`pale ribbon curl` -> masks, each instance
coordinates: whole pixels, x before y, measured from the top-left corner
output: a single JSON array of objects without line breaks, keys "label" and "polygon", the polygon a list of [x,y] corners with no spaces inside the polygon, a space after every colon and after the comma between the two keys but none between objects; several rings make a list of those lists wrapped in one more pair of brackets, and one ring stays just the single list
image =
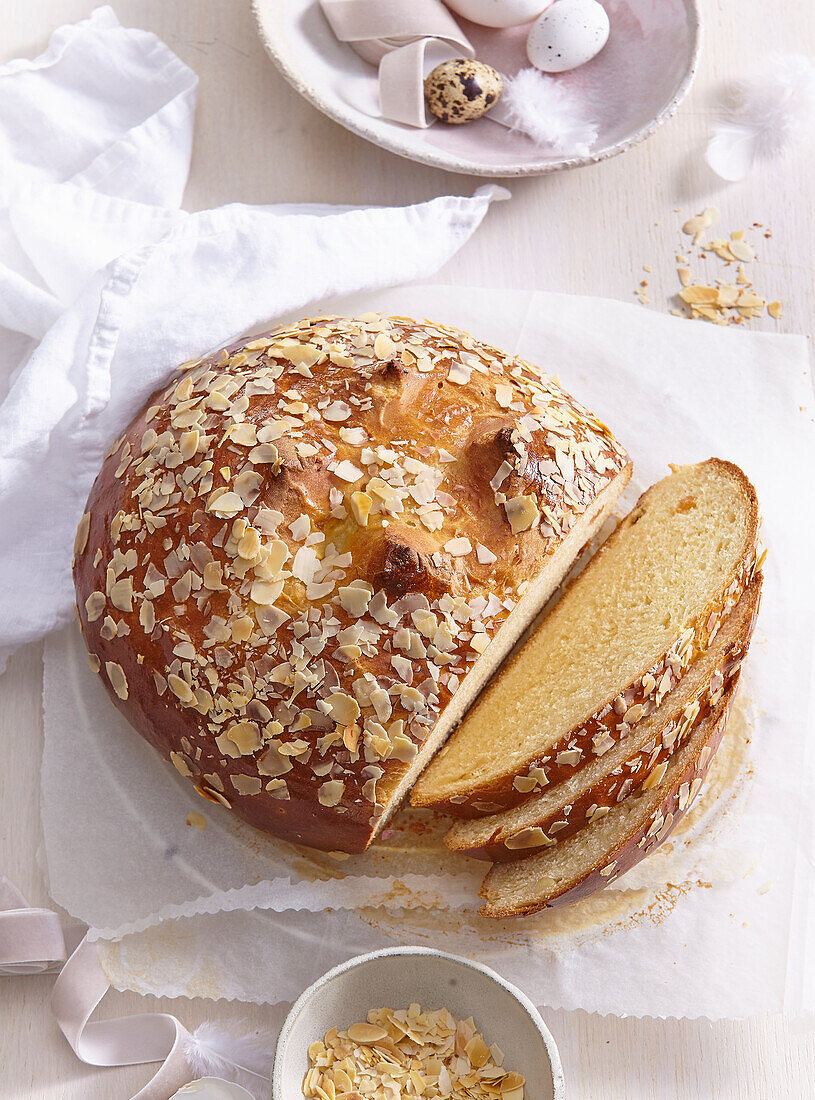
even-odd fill
[{"label": "pale ribbon curl", "polygon": [[51,1008],[59,1026],[78,1058],[89,1065],[110,1067],[161,1061],[163,1066],[131,1100],[164,1100],[192,1078],[182,1047],[190,1034],[176,1018],[168,1014],[148,1013],[104,1021],[91,1021],[90,1017],[110,987],[100,964],[96,944],[88,940],[82,925],[64,929],[57,914],[49,910],[29,907],[21,893],[4,877],[0,876],[0,977],[58,972],[51,999]]},{"label": "pale ribbon curl", "polygon": [[380,109],[383,117],[415,127],[425,128],[433,122],[425,106],[424,81],[427,72],[445,60],[475,57],[473,47],[447,9],[437,0],[321,0],[322,9],[337,39],[349,45],[369,64],[378,65]]}]

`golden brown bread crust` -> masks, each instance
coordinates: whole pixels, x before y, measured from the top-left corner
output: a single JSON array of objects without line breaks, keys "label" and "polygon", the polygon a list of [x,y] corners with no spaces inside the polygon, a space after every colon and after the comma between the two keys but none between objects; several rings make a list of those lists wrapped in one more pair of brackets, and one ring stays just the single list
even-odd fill
[{"label": "golden brown bread crust", "polygon": [[[744,552],[733,574],[656,663],[647,668],[625,688],[542,754],[534,756],[519,768],[507,766],[504,772],[480,783],[468,780],[466,792],[452,795],[434,790],[432,765],[425,773],[410,793],[413,806],[437,809],[456,817],[469,818],[483,816],[513,808],[544,787],[551,787],[568,777],[608,746],[624,737],[635,723],[652,712],[679,681],[700,653],[704,652],[742,596],[758,568],[759,511],[755,489],[739,467],[725,460],[711,458],[703,464],[721,470],[735,480],[749,504],[749,526],[744,536]],[[594,567],[635,522],[659,483],[644,492],[633,510],[620,523],[591,561]],[[507,662],[479,697],[478,706],[489,707],[491,693],[498,690],[500,678],[514,663],[525,659],[521,649]],[[577,576],[565,587],[564,592],[580,581]],[[638,714],[632,721],[628,716]]]},{"label": "golden brown bread crust", "polygon": [[117,708],[206,798],[231,808],[251,824],[286,839],[328,849],[363,851],[391,807],[393,793],[462,681],[518,600],[592,502],[631,462],[605,426],[535,368],[443,326],[366,315],[359,319],[324,318],[274,330],[186,367],[151,399],[112,448],[92,489],[77,536],[74,570],[80,623],[92,660]]},{"label": "golden brown bread crust", "polygon": [[660,796],[655,809],[631,819],[612,845],[576,881],[568,878],[560,883],[541,880],[539,895],[525,903],[516,905],[501,896],[499,874],[504,865],[493,865],[482,883],[479,895],[487,900],[479,911],[483,916],[500,919],[510,916],[530,915],[543,909],[559,907],[581,900],[614,881],[639,863],[670,835],[676,826],[695,805],[714,757],[723,739],[739,676],[738,672],[724,698],[699,728],[698,735],[704,733],[703,741],[696,754],[684,769],[666,777],[665,783],[654,792]]}]

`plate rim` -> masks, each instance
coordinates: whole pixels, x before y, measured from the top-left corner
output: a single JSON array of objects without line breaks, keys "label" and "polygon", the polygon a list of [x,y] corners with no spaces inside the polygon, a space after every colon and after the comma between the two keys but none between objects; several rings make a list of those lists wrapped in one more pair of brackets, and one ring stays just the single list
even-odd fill
[{"label": "plate rim", "polygon": [[395,137],[382,136],[324,98],[303,80],[299,73],[289,64],[266,30],[262,9],[274,11],[276,0],[252,0],[252,12],[258,34],[270,59],[289,85],[314,107],[350,132],[387,151],[412,161],[457,174],[493,178],[516,178],[546,175],[550,173],[596,164],[614,157],[641,143],[651,136],[674,115],[689,92],[694,80],[702,46],[702,25],[699,0],[680,0],[688,14],[691,45],[688,66],[671,100],[651,119],[627,137],[594,153],[541,162],[497,166],[462,160],[450,154],[445,155],[432,152],[422,153],[407,150]]}]

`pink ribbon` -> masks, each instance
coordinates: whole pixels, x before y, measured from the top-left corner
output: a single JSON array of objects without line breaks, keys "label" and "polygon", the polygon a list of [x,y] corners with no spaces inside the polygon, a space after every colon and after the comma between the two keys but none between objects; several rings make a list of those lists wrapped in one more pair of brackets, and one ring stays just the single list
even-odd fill
[{"label": "pink ribbon", "polygon": [[57,914],[49,910],[29,907],[21,893],[6,879],[0,876],[0,977],[59,972],[51,997],[51,1008],[59,1026],[78,1058],[89,1065],[110,1067],[162,1061],[160,1069],[131,1100],[165,1100],[192,1077],[182,1046],[190,1034],[175,1017],[167,1014],[141,1014],[107,1021],[91,1021],[91,1016],[109,988],[109,983],[100,964],[96,945],[88,940],[83,927],[64,929]]},{"label": "pink ribbon", "polygon": [[425,128],[433,122],[425,107],[424,80],[427,73],[445,60],[474,57],[474,49],[449,12],[438,0],[321,0],[322,9],[336,37],[351,46],[364,60],[379,67],[379,97],[382,116],[412,126]]}]

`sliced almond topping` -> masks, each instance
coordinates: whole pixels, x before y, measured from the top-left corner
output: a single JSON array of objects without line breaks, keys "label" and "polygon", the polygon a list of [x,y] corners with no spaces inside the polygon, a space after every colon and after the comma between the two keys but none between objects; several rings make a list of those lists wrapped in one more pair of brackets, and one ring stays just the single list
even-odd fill
[{"label": "sliced almond topping", "polygon": [[125,700],[128,698],[128,685],[125,673],[121,666],[117,662],[106,661],[105,666],[106,672],[110,683],[115,693],[120,699]]},{"label": "sliced almond topping", "polygon": [[447,541],[444,545],[443,549],[449,554],[454,557],[464,557],[472,551],[472,546],[468,537],[459,537]]},{"label": "sliced almond topping", "polygon": [[236,492],[227,491],[218,495],[215,501],[211,499],[207,506],[207,510],[219,518],[232,518],[242,511],[244,507],[243,502]]},{"label": "sliced almond topping", "polygon": [[556,842],[549,838],[540,826],[525,828],[513,836],[509,837],[504,843],[505,847],[510,850],[518,850],[552,845]]},{"label": "sliced almond topping", "polygon": [[519,533],[532,528],[538,522],[540,515],[535,495],[519,495],[506,501],[504,505],[507,519],[510,524],[513,534]]},{"label": "sliced almond topping", "polygon": [[75,536],[74,545],[74,556],[82,555],[86,547],[88,539],[90,518],[90,513],[84,513],[78,525]]},{"label": "sliced almond topping", "polygon": [[226,731],[226,736],[238,749],[242,755],[250,755],[261,748],[262,740],[257,722],[246,721],[230,726]]},{"label": "sliced almond topping", "polygon": [[338,597],[341,605],[348,613],[354,617],[359,617],[365,614],[373,593],[367,588],[355,586],[351,586],[338,589]]},{"label": "sliced almond topping", "polygon": [[106,598],[104,593],[99,591],[95,591],[85,600],[85,605],[86,615],[89,622],[95,622],[101,617],[106,605]]},{"label": "sliced almond topping", "polygon": [[170,751],[170,759],[173,765],[180,774],[185,777],[191,777],[192,773],[186,759],[183,754],[175,751]]},{"label": "sliced almond topping", "polygon": [[184,704],[190,704],[195,701],[195,697],[188,683],[176,674],[170,674],[167,678],[167,683],[174,695]]},{"label": "sliced almond topping", "polygon": [[397,349],[395,344],[391,338],[385,333],[379,333],[376,337],[374,343],[374,352],[378,359],[385,361],[390,360],[395,354]]},{"label": "sliced almond topping", "polygon": [[322,784],[318,789],[318,800],[320,804],[326,807],[333,807],[339,804],[342,798],[344,791],[344,783],[339,780],[331,780]]},{"label": "sliced almond topping", "polygon": [[344,726],[353,724],[361,713],[360,707],[355,698],[345,693],[338,692],[330,694],[325,701],[328,705],[331,717],[339,725]]},{"label": "sliced almond topping", "polygon": [[355,520],[361,526],[367,526],[368,519],[373,503],[373,499],[367,493],[358,491],[351,494],[351,509]]}]

